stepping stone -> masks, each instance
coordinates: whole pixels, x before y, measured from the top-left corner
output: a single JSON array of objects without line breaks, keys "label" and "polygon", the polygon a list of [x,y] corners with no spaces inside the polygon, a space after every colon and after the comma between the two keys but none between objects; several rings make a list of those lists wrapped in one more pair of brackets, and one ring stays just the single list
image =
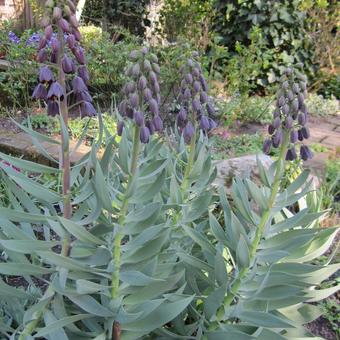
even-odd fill
[{"label": "stepping stone", "polygon": [[[4,153],[16,156],[23,157],[24,159],[31,160],[35,161],[41,164],[49,165],[55,167],[57,166],[57,163],[53,162],[43,155],[34,145],[30,136],[23,132],[16,133],[5,130],[0,129],[0,151]],[[91,151],[91,147],[81,144],[76,151],[71,154],[71,162],[72,164],[76,163],[86,154]],[[47,142],[41,142],[42,145],[46,150],[51,157],[57,160],[59,159],[60,149],[59,145]],[[74,149],[78,141],[74,140],[70,140],[70,150]]]}]

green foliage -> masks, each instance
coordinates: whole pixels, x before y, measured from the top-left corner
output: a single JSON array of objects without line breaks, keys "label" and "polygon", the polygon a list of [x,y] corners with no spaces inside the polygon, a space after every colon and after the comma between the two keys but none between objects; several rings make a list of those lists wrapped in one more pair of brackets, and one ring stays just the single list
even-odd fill
[{"label": "green foliage", "polygon": [[164,2],[164,5],[161,10],[160,24],[162,33],[168,41],[173,42],[180,40],[184,38],[192,43],[197,48],[206,48],[209,41],[209,31],[210,23],[213,13],[213,0],[196,0],[192,1],[182,0],[169,0]]},{"label": "green foliage", "polygon": [[326,99],[321,95],[318,95],[314,93],[310,93],[307,98],[306,100],[306,104],[309,109],[310,114],[316,116],[324,116],[322,117],[330,116],[334,116],[338,114],[339,110],[339,101],[333,97]]},{"label": "green foliage", "polygon": [[227,101],[220,102],[218,103],[219,113],[220,118],[225,125],[229,126],[233,126],[237,120],[243,123],[255,123],[266,124],[271,122],[272,117],[273,105],[273,101],[272,97],[246,96],[235,95]]},{"label": "green foliage", "polygon": [[336,160],[329,160],[326,164],[325,175],[320,189],[320,193],[322,197],[322,204],[324,209],[332,209],[332,213],[340,213],[340,161],[335,159]]},{"label": "green foliage", "polygon": [[[267,45],[268,45],[263,35],[262,31],[258,26],[254,26],[249,33],[249,38],[250,40],[249,45],[245,45],[238,41],[235,44],[234,49],[235,53],[229,59],[226,68],[226,72],[225,74],[227,86],[230,93],[238,92],[242,95],[247,95],[260,86],[266,85],[261,78],[263,72],[271,72],[272,63],[273,57]],[[275,81],[275,77],[268,73],[268,80],[271,84]]]},{"label": "green foliage", "polygon": [[38,66],[35,60],[36,48],[34,45],[26,45],[26,40],[31,36],[32,31],[28,30],[23,33],[21,42],[17,44],[11,43],[8,40],[8,31],[5,29],[1,29],[0,32],[1,50],[5,57],[5,58],[10,64],[8,69],[0,71],[0,90],[1,104],[11,106],[23,108],[29,106],[31,94],[33,90],[36,80],[36,71]]},{"label": "green foliage", "polygon": [[289,0],[283,1],[269,1],[261,0],[241,1],[233,0],[228,2],[222,1],[216,1],[215,5],[216,15],[214,23],[214,28],[217,33],[223,37],[223,43],[228,47],[230,52],[236,52],[237,42],[247,47],[250,45],[250,32],[254,26],[258,26],[261,30],[264,40],[268,46],[259,46],[258,53],[266,53],[271,56],[272,61],[269,67],[265,67],[261,68],[260,79],[263,84],[272,83],[276,76],[280,76],[283,67],[298,62],[302,62],[305,67],[305,72],[310,74],[314,72],[312,60],[313,55],[310,46],[310,42],[305,30],[305,12],[299,9],[300,1]]},{"label": "green foliage", "polygon": [[340,336],[339,321],[339,317],[340,309],[339,305],[335,299],[328,299],[325,301],[321,302],[321,306],[323,310],[323,317],[327,320],[328,320],[331,325],[332,329],[337,335],[338,338]]},{"label": "green foliage", "polygon": [[322,81],[319,87],[318,88],[317,93],[328,99],[333,97],[333,96],[338,100],[340,100],[340,76],[338,75],[334,75],[330,77],[326,77],[326,79]]},{"label": "green foliage", "polygon": [[262,135],[258,134],[254,134],[250,135],[248,134],[239,135],[225,138],[218,136],[212,136],[212,147],[214,151],[213,155],[214,159],[223,159],[241,156],[243,155],[256,154],[262,151],[263,139]]},{"label": "green foliage", "polygon": [[148,24],[145,19],[146,11],[146,7],[150,0],[107,0],[89,0],[86,1],[82,16],[82,20],[87,24],[92,24],[103,27],[107,31],[113,33],[115,32],[115,26],[119,26],[128,29],[130,33],[142,36],[146,25]]}]

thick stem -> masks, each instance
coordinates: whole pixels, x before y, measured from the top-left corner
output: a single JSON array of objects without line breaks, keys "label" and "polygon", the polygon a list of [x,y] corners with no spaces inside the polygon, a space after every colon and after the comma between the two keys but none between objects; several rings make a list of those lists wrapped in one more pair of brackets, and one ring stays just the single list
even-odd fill
[{"label": "thick stem", "polygon": [[[63,171],[63,186],[62,190],[64,203],[64,208],[63,215],[65,219],[70,219],[72,214],[71,202],[70,193],[70,162],[69,149],[68,142],[63,134],[61,134],[61,164]],[[60,42],[60,51],[58,55],[58,81],[61,86],[66,94],[66,85],[65,74],[63,70],[61,61],[64,53],[64,45],[65,47],[63,32],[59,27],[58,30],[58,38]],[[66,95],[64,99],[60,103],[60,113],[65,125],[67,130],[68,124],[68,113],[67,100]]]},{"label": "thick stem", "polygon": [[[276,170],[272,190],[270,195],[267,209],[264,212],[257,228],[254,239],[251,245],[250,250],[250,262],[252,262],[256,254],[257,249],[261,240],[266,225],[268,221],[271,216],[271,211],[275,203],[275,200],[279,191],[281,179],[284,168],[284,162],[287,149],[289,142],[289,133],[285,132],[284,139],[280,151],[279,157],[277,161]],[[244,267],[239,273],[236,279],[232,285],[229,293],[226,298],[224,302],[224,307],[228,307],[236,296],[239,289],[241,285],[242,280],[247,274],[251,267]],[[219,315],[220,318],[224,315]]]},{"label": "thick stem", "polygon": [[140,128],[136,125],[134,129],[133,144],[130,173],[128,180],[125,194],[123,200],[119,218],[118,219],[118,230],[115,236],[113,253],[114,265],[114,271],[112,274],[112,287],[111,296],[113,300],[118,296],[119,286],[120,271],[121,261],[121,245],[123,234],[121,228],[123,227],[128,207],[128,198],[127,193],[128,193],[137,169],[137,164],[140,146],[140,140],[139,136],[140,132]]},{"label": "thick stem", "polygon": [[192,169],[195,157],[196,149],[196,136],[197,128],[195,125],[195,131],[191,139],[190,144],[190,149],[188,162],[186,167],[181,187],[183,192],[185,193],[187,191],[189,183],[189,176]]}]

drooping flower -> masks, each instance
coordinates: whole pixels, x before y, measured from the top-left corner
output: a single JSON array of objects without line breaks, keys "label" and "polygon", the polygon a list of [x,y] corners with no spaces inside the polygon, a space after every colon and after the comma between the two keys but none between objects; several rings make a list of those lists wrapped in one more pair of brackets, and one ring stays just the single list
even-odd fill
[{"label": "drooping flower", "polygon": [[52,72],[49,68],[48,66],[43,66],[45,67],[40,68],[39,75],[39,82],[42,83],[50,83],[54,81],[54,76]]},{"label": "drooping flower", "polygon": [[32,95],[32,98],[36,99],[40,99],[45,100],[47,99],[47,91],[46,87],[43,84],[39,83],[35,88]]},{"label": "drooping flower", "polygon": [[53,82],[50,86],[48,90],[47,98],[51,100],[58,99],[62,101],[64,98],[64,91],[61,85],[57,82]]}]

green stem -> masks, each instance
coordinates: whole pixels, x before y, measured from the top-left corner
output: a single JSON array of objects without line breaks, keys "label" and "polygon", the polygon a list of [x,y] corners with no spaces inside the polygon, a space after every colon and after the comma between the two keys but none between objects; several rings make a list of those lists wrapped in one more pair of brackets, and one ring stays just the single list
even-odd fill
[{"label": "green stem", "polygon": [[[285,133],[283,142],[280,151],[279,157],[277,161],[276,170],[272,190],[270,195],[267,209],[264,212],[257,228],[254,239],[251,245],[250,250],[250,262],[252,262],[256,254],[257,249],[261,240],[266,225],[268,221],[271,216],[271,211],[275,203],[275,200],[279,191],[282,174],[284,167],[284,162],[289,142],[289,134]],[[230,292],[227,296],[224,302],[224,307],[228,307],[236,296],[239,289],[241,285],[242,280],[247,274],[251,267],[244,267],[239,273],[236,279],[231,287]],[[218,315],[221,317],[223,315]]]},{"label": "green stem", "polygon": [[139,136],[140,132],[140,128],[136,125],[134,130],[133,145],[130,174],[128,179],[126,191],[123,200],[119,218],[118,219],[118,225],[119,229],[115,236],[113,253],[114,265],[114,271],[112,274],[112,287],[111,296],[113,300],[118,296],[119,284],[120,273],[121,259],[121,244],[123,236],[121,229],[123,226],[128,208],[128,198],[127,193],[128,193],[134,177],[136,173],[137,167],[138,156],[140,147],[140,141]]},{"label": "green stem", "polygon": [[183,192],[185,193],[188,188],[189,182],[189,176],[192,169],[195,157],[196,149],[196,131],[197,129],[195,125],[195,131],[191,139],[190,144],[190,149],[188,162],[186,167],[181,187]]}]

